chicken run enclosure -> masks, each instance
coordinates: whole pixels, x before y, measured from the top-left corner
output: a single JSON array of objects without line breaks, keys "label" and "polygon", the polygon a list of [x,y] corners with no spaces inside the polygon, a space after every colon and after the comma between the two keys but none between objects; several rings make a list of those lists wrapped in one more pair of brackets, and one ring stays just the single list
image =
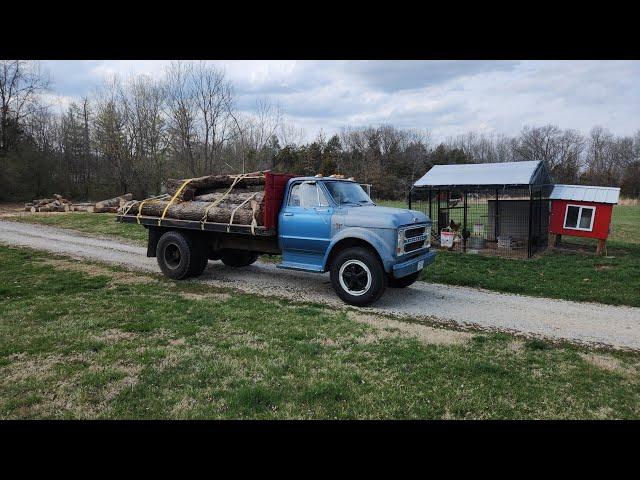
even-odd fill
[{"label": "chicken run enclosure", "polygon": [[544,163],[537,161],[484,164],[436,165],[414,184],[409,195],[409,208],[422,211],[433,220],[432,244],[455,251],[518,258],[529,258],[539,249],[547,246],[549,223],[549,196],[553,188],[552,180]]}]

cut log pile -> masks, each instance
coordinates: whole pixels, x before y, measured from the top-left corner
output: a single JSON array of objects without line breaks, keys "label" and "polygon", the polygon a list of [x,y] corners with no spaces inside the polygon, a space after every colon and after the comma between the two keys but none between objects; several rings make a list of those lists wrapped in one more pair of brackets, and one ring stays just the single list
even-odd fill
[{"label": "cut log pile", "polygon": [[248,174],[238,175],[214,175],[191,179],[185,186],[185,179],[169,179],[164,182],[168,193],[163,197],[129,202],[118,211],[126,214],[160,217],[164,214],[165,218],[201,221],[240,225],[263,225],[264,191],[265,179],[264,172],[253,172]]},{"label": "cut log pile", "polygon": [[102,201],[96,203],[93,209],[93,213],[117,213],[119,207],[123,206],[128,202],[132,200],[132,194],[127,194]]},{"label": "cut log pile", "polygon": [[25,204],[25,211],[36,212],[66,212],[71,211],[71,202],[58,194],[54,194],[52,198],[33,199],[33,202]]},{"label": "cut log pile", "polygon": [[52,198],[35,199],[31,202],[25,204],[25,211],[36,212],[71,212],[76,211],[94,213],[117,213],[117,209],[133,199],[133,195],[129,193],[124,195],[116,197],[96,203],[84,202],[78,203],[74,203],[64,198],[58,194],[54,194]]}]

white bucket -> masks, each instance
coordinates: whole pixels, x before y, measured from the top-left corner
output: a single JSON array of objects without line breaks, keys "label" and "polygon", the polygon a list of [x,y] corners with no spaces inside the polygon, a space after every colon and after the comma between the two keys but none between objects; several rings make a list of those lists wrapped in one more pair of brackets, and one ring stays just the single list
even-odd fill
[{"label": "white bucket", "polygon": [[484,224],[480,223],[474,223],[473,228],[473,235],[478,236],[483,236],[484,234]]},{"label": "white bucket", "polygon": [[444,231],[441,231],[441,247],[450,248],[454,245],[453,244],[455,236],[455,232],[442,230]]}]

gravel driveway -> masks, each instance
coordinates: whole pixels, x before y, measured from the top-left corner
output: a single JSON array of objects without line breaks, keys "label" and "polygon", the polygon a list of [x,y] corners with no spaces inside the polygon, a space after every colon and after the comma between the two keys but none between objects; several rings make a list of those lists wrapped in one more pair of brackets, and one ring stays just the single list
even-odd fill
[{"label": "gravel driveway", "polygon": [[[640,350],[640,308],[600,305],[496,293],[472,288],[418,282],[407,289],[389,289],[373,307],[361,309],[394,315],[501,331],[513,332],[555,340],[562,339],[585,344],[597,344],[629,349]],[[83,258],[121,265],[137,270],[159,272],[155,259],[146,257],[146,249],[117,241],[87,237],[72,231],[37,225],[0,221],[0,242],[69,255],[74,258]],[[229,287],[252,293],[272,295],[300,301],[312,301],[341,308],[345,307],[332,290],[327,274],[316,274],[278,269],[272,264],[258,262],[252,266],[234,269],[226,267],[220,262],[210,262],[204,274],[198,280],[212,285]]]}]

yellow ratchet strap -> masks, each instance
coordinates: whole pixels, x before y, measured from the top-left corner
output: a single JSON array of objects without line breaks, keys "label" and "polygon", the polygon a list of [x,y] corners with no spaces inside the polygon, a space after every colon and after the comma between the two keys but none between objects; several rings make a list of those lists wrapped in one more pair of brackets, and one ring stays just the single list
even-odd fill
[{"label": "yellow ratchet strap", "polygon": [[153,199],[149,198],[148,198],[144,200],[139,204],[139,210],[137,215],[136,218],[137,223],[140,224],[140,218],[142,214],[144,204],[148,201]]},{"label": "yellow ratchet strap", "polygon": [[235,214],[237,210],[247,203],[249,201],[253,199],[259,192],[255,192],[254,194],[249,197],[243,202],[236,207],[232,212],[229,223],[227,227],[227,233],[231,232],[230,231],[230,227],[233,223],[233,219]]},{"label": "yellow ratchet strap", "polygon": [[180,187],[176,192],[167,205],[164,210],[161,217],[158,220],[158,226],[160,226],[161,222],[164,218],[169,208],[182,192],[187,185],[193,180],[191,177],[190,179],[186,179]]},{"label": "yellow ratchet strap", "polygon": [[237,183],[249,174],[241,174],[234,177],[234,180],[228,190],[223,194],[221,198],[211,203],[205,210],[203,217],[201,221],[201,230],[204,230],[204,226],[206,222],[207,216],[210,209],[214,208],[218,205],[224,201],[224,200],[233,189]]}]

